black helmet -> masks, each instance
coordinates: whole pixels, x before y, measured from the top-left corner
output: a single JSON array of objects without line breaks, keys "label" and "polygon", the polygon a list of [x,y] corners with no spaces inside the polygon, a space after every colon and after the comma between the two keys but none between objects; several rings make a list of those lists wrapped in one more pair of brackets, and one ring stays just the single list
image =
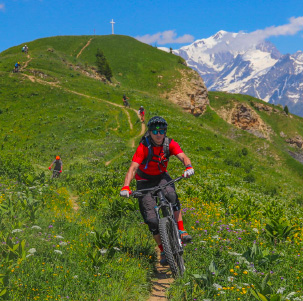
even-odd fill
[{"label": "black helmet", "polygon": [[168,125],[165,119],[161,117],[157,116],[153,116],[149,121],[147,125],[148,126],[148,130],[152,130],[159,129],[164,129],[166,130]]}]

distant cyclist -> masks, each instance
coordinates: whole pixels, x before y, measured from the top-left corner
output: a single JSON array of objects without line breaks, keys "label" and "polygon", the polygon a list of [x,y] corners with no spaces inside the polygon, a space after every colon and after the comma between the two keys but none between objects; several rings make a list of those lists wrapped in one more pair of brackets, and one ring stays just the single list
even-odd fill
[{"label": "distant cyclist", "polygon": [[[147,125],[148,129],[147,133],[143,136],[135,153],[128,171],[125,177],[124,185],[120,192],[120,196],[129,198],[131,190],[129,186],[134,176],[137,182],[137,190],[146,189],[165,184],[171,180],[171,178],[167,171],[169,156],[174,155],[184,164],[185,168],[184,177],[189,177],[194,174],[194,170],[189,159],[182,150],[177,142],[170,138],[166,137],[167,123],[165,119],[158,116],[154,116],[149,121]],[[139,198],[139,208],[145,223],[147,224],[161,252],[161,265],[167,265],[167,262],[161,241],[159,230],[158,220],[154,209],[156,203],[150,192]],[[174,185],[165,187],[164,192],[166,197],[173,206],[175,218],[177,222],[182,242],[186,243],[191,241],[191,236],[185,231],[182,218],[180,202],[176,193]]]},{"label": "distant cyclist", "polygon": [[54,164],[53,177],[59,177],[62,172],[62,168],[63,166],[60,156],[56,156],[55,160],[52,162],[48,169],[51,170],[51,169]]},{"label": "distant cyclist", "polygon": [[14,68],[14,72],[19,72],[20,62],[19,62],[15,64]]},{"label": "distant cyclist", "polygon": [[138,111],[138,113],[141,119],[141,122],[144,122],[145,120],[145,110],[143,106],[142,105]]},{"label": "distant cyclist", "polygon": [[124,93],[123,98],[123,105],[126,107],[130,107],[129,100],[129,99]]}]

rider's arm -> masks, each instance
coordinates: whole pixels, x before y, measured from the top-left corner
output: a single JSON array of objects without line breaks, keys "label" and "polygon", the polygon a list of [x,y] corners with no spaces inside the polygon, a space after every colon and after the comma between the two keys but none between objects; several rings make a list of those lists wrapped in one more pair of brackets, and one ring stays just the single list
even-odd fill
[{"label": "rider's arm", "polygon": [[186,156],[184,152],[180,153],[175,156],[183,163],[185,167],[189,165],[191,165],[191,163],[190,159]]},{"label": "rider's arm", "polygon": [[129,169],[128,172],[127,172],[125,177],[124,186],[129,186],[136,173],[137,170],[140,164],[136,162],[132,161]]}]

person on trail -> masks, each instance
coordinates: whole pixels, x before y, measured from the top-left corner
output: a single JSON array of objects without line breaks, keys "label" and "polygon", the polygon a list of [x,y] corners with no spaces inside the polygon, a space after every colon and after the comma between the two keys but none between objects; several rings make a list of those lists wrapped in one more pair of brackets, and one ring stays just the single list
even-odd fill
[{"label": "person on trail", "polygon": [[126,108],[127,106],[130,107],[129,103],[129,99],[130,98],[126,97],[125,93],[123,96],[123,104]]},{"label": "person on trail", "polygon": [[141,119],[141,122],[144,122],[145,120],[145,111],[143,106],[142,105],[138,111],[138,113]]},{"label": "person on trail", "polygon": [[24,51],[27,55],[28,51],[28,46],[26,44],[24,47]]},{"label": "person on trail", "polygon": [[[133,178],[136,178],[137,190],[152,188],[159,185],[162,185],[172,180],[167,171],[169,156],[174,155],[184,164],[185,168],[184,177],[189,177],[194,174],[194,170],[189,159],[182,150],[177,142],[167,137],[166,134],[168,124],[164,118],[157,116],[153,116],[148,123],[148,130],[142,138],[138,147],[133,157],[129,168],[126,174],[123,187],[120,192],[120,196],[129,198],[131,191],[129,186]],[[159,232],[158,220],[154,209],[156,203],[150,192],[139,198],[139,208],[144,221],[148,226],[161,252],[160,265],[168,265],[163,248]],[[187,243],[193,239],[184,228],[182,217],[180,203],[174,185],[165,187],[164,191],[166,198],[172,203],[174,211],[174,215],[177,222],[182,242]]]},{"label": "person on trail", "polygon": [[63,166],[60,156],[56,156],[54,161],[51,164],[48,169],[51,170],[52,166],[54,165],[53,177],[59,177],[62,172],[62,168]]},{"label": "person on trail", "polygon": [[14,68],[14,72],[19,72],[20,62],[19,62],[15,64]]}]

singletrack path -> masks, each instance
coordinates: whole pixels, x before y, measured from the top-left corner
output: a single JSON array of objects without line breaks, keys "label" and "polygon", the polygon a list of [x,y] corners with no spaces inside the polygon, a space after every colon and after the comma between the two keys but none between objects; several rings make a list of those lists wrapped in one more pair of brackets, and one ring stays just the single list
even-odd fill
[{"label": "singletrack path", "polygon": [[28,53],[27,57],[28,59],[25,63],[20,69],[20,71],[21,71],[27,67],[29,63],[33,58],[32,59]]},{"label": "singletrack path", "polygon": [[80,51],[77,55],[76,58],[78,58],[82,53],[85,48],[88,47],[91,42],[92,38],[87,42],[87,43]]},{"label": "singletrack path", "polygon": [[158,247],[156,247],[155,250],[157,253],[157,261],[156,268],[157,272],[154,274],[154,278],[152,279],[152,283],[153,285],[151,294],[148,300],[146,301],[161,301],[168,300],[166,297],[166,291],[174,280],[172,277],[172,275],[168,266],[164,267],[160,265],[159,260],[160,262],[160,252]]},{"label": "singletrack path", "polygon": [[[39,83],[45,85],[49,85],[55,87],[60,88],[67,92],[82,96],[87,98],[94,99],[98,101],[106,102],[107,103],[114,106],[122,108],[122,109],[125,113],[127,117],[130,129],[132,130],[133,128],[134,127],[128,110],[133,110],[137,115],[139,117],[138,113],[136,109],[127,109],[122,105],[117,104],[103,99],[92,96],[72,90],[62,87],[59,82],[51,82],[45,81],[34,76],[25,74],[21,74],[30,80],[30,81]],[[132,138],[130,142],[131,146],[131,147],[135,147],[135,143],[136,139],[144,134],[146,129],[145,123],[141,123],[141,130],[140,134]],[[104,165],[109,165],[113,159],[111,161],[107,161]]]}]

